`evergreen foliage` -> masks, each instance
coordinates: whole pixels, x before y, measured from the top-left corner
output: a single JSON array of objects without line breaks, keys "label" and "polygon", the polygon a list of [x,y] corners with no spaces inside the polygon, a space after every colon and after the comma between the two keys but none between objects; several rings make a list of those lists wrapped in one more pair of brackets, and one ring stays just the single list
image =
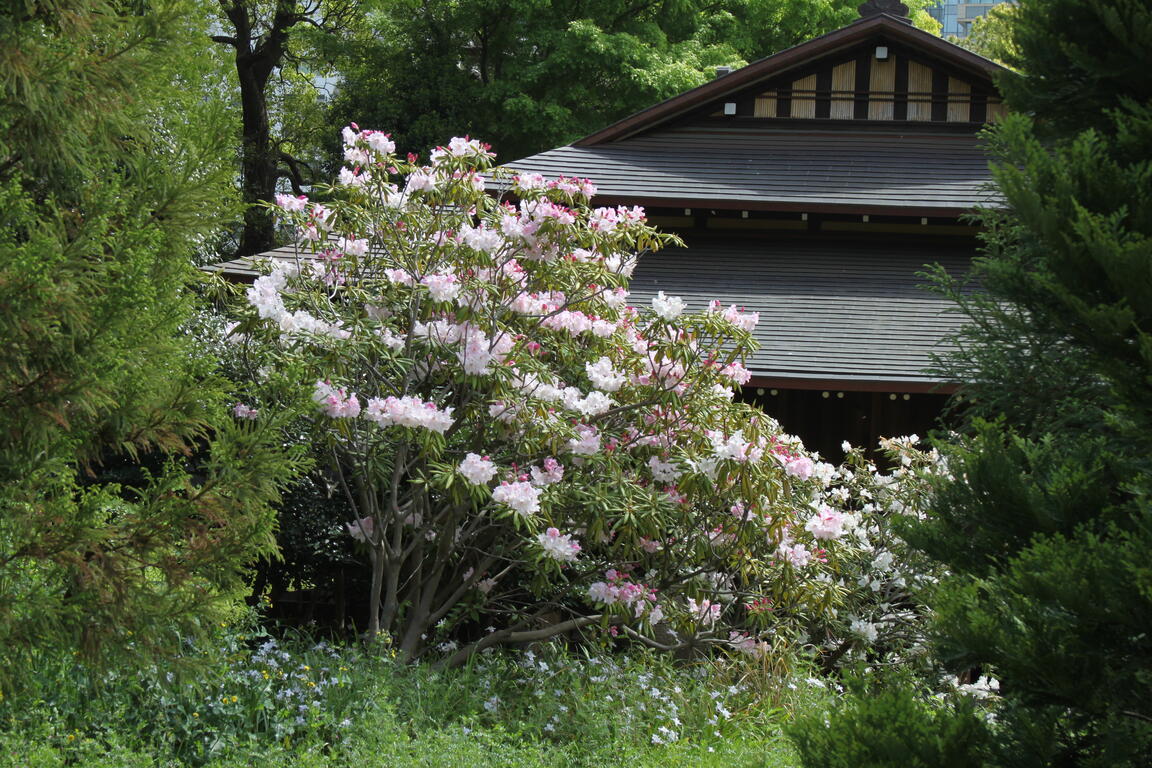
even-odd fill
[{"label": "evergreen foliage", "polygon": [[1152,718],[1147,691],[1152,678],[1152,571],[1146,563],[1152,540],[1152,238],[1152,91],[1141,68],[1152,52],[1152,3],[1133,0],[1022,1],[1011,18],[1021,75],[1007,75],[1001,84],[1017,113],[996,129],[994,173],[1005,207],[983,215],[990,235],[974,273],[986,293],[960,305],[973,322],[945,367],[962,380],[968,429],[947,451],[951,478],[938,485],[932,515],[905,531],[907,539],[950,571],[931,593],[934,643],[939,659],[955,672],[979,668],[1001,678],[1003,701],[992,729],[995,747],[987,764],[1021,766],[1141,766],[1152,760]]},{"label": "evergreen foliage", "polygon": [[977,768],[984,765],[989,736],[970,699],[962,698],[948,704],[926,700],[894,686],[868,695],[860,690],[832,715],[827,712],[809,712],[793,723],[787,731],[799,751],[804,768],[826,768],[830,766],[851,766],[855,768]]},{"label": "evergreen foliage", "polygon": [[246,562],[271,550],[273,518],[270,508],[292,459],[279,447],[274,430],[235,425],[227,410],[226,387],[184,327],[194,312],[195,250],[218,229],[233,193],[227,122],[211,95],[214,75],[198,6],[178,0],[141,6],[101,0],[25,1],[0,10],[0,339],[0,600],[0,639],[6,671],[19,670],[33,648],[50,644],[96,652],[111,638],[133,637],[138,646],[158,642],[183,625],[210,620],[239,587]]}]

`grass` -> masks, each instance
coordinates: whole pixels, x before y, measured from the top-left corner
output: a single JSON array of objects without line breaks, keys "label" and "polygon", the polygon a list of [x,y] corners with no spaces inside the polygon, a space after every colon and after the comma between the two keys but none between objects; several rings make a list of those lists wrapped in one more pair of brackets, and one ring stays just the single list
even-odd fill
[{"label": "grass", "polygon": [[466,668],[440,672],[427,665],[398,665],[385,650],[370,653],[359,647],[274,640],[259,633],[226,633],[166,665],[92,673],[64,658],[48,658],[23,680],[24,691],[0,703],[0,768],[44,768],[68,765],[127,768],[170,766],[296,766],[300,768],[348,766],[442,766],[446,768],[633,765],[791,768],[797,764],[795,754],[779,732],[785,713],[777,704],[786,688],[732,661],[702,661],[682,665],[652,654],[579,654],[550,647],[484,655]]}]

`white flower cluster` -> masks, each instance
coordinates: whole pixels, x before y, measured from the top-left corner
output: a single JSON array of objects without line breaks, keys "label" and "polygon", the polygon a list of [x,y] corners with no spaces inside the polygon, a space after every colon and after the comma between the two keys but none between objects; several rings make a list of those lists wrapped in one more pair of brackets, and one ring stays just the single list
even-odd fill
[{"label": "white flower cluster", "polygon": [[561,535],[558,529],[554,527],[548,527],[544,533],[538,534],[537,540],[547,556],[561,562],[575,562],[581,549],[581,545],[573,539],[571,534]]},{"label": "white flower cluster", "polygon": [[751,332],[759,322],[759,312],[746,312],[742,309],[732,305],[722,310],[720,302],[714,300],[708,305],[708,314],[720,314],[727,321],[742,331]]},{"label": "white flower cluster", "polygon": [[504,482],[491,492],[493,500],[509,507],[518,514],[522,516],[531,516],[540,511],[539,499],[541,491],[525,480],[515,482]]},{"label": "white flower cluster", "polygon": [[287,336],[297,333],[309,333],[329,336],[339,339],[348,339],[351,334],[342,328],[341,322],[330,323],[317,318],[302,309],[290,313],[283,302],[281,294],[286,285],[288,277],[296,274],[296,267],[279,263],[274,265],[271,273],[257,278],[246,293],[249,303],[255,308],[261,318],[273,320],[279,327],[282,333]]},{"label": "white flower cluster", "polygon": [[596,388],[608,392],[618,391],[626,381],[626,376],[617,371],[608,357],[602,356],[594,363],[585,363],[585,369],[589,379]]},{"label": "white flower cluster", "polygon": [[335,388],[325,381],[317,381],[314,387],[313,399],[330,418],[354,418],[360,414],[361,406],[355,394],[347,394],[343,388]]},{"label": "white flower cluster", "polygon": [[656,297],[651,300],[653,310],[658,316],[667,321],[671,321],[682,314],[686,306],[685,302],[681,297],[675,296],[670,297],[665,295],[664,291],[659,291]]},{"label": "white flower cluster", "polygon": [[398,398],[391,396],[385,398],[373,398],[369,400],[365,412],[366,417],[382,427],[395,426],[422,428],[442,434],[455,422],[452,416],[453,407],[441,409],[431,402],[425,402],[416,397],[406,397]]},{"label": "white flower cluster", "polygon": [[655,480],[659,482],[675,482],[682,474],[682,472],[675,463],[663,461],[658,456],[652,456],[647,463]]},{"label": "white flower cluster", "polygon": [[496,465],[486,457],[473,453],[468,453],[464,460],[460,463],[458,470],[469,482],[475,485],[487,485],[495,476],[497,472]]}]

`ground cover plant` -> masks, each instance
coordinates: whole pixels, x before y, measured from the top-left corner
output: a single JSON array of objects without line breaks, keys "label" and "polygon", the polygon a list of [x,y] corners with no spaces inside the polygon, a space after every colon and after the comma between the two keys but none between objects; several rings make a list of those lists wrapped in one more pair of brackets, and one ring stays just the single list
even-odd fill
[{"label": "ground cover plant", "polygon": [[[311,640],[301,635],[278,641],[254,629],[227,628],[170,663],[134,671],[85,672],[65,656],[43,658],[29,685],[37,695],[18,706],[0,701],[0,766],[249,765],[253,759],[300,766],[381,765],[469,765],[580,766],[627,758],[641,765],[792,765],[791,750],[779,735],[781,691],[767,689],[742,666],[715,660],[676,666],[666,656],[644,651],[623,654],[594,650],[577,652],[557,646],[478,655],[471,664],[456,670],[436,670],[427,664],[402,664],[386,650]],[[781,682],[780,689],[794,700],[822,692],[803,683],[790,690]]]}]

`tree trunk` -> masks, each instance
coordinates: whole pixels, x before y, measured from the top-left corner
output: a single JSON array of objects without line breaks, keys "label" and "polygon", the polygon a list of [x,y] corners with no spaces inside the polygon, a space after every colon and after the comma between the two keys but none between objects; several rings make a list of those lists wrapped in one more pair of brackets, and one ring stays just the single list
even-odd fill
[{"label": "tree trunk", "polygon": [[369,604],[368,638],[370,642],[376,639],[381,629],[381,597],[384,574],[385,555],[383,544],[372,543],[370,548],[372,569]]},{"label": "tree trunk", "polygon": [[253,73],[245,63],[245,57],[237,56],[237,62],[242,110],[242,200],[245,205],[244,224],[239,246],[239,255],[246,256],[270,250],[275,246],[273,219],[270,212],[258,206],[260,202],[273,201],[278,175],[278,162],[273,152],[266,96],[267,79]]}]

